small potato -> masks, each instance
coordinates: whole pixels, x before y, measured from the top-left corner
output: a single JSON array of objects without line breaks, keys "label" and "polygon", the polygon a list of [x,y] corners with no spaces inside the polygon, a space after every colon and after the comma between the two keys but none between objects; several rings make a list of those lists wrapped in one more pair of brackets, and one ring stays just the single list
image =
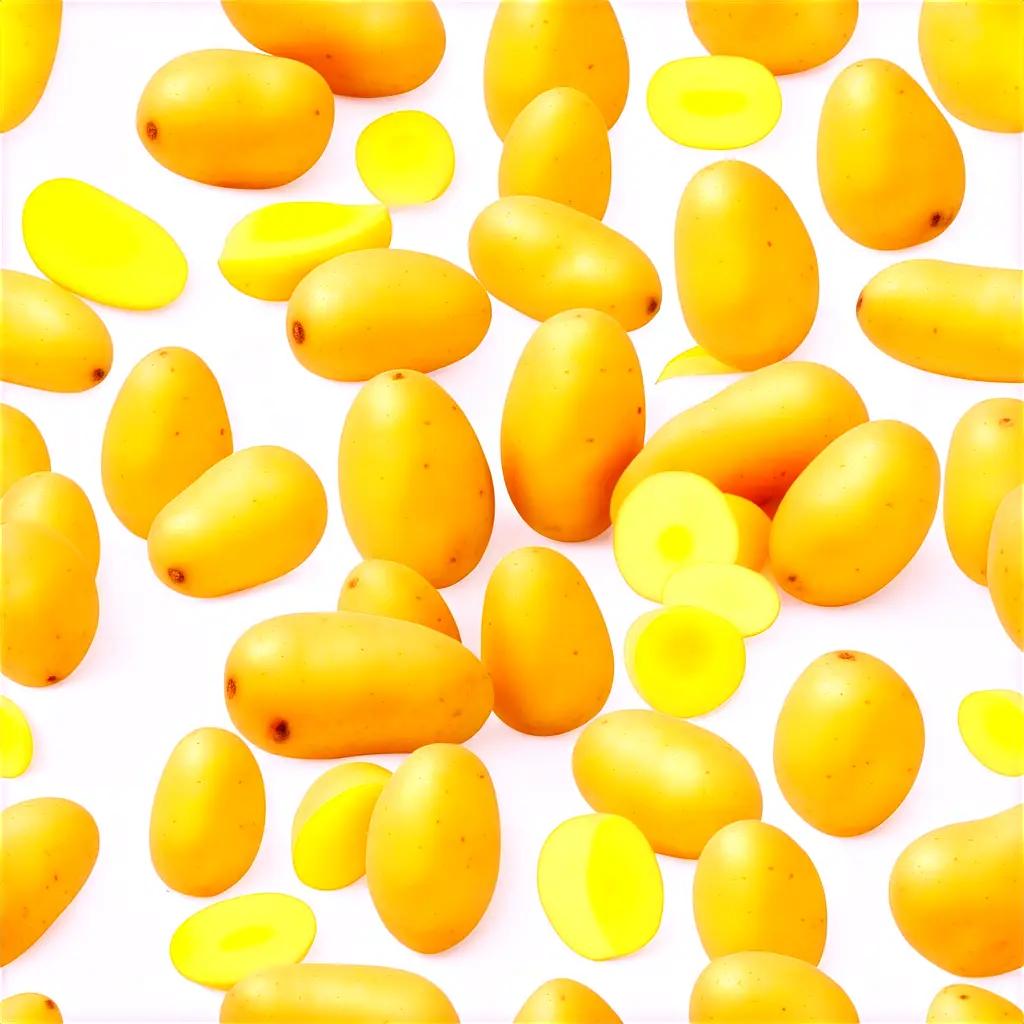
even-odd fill
[{"label": "small potato", "polygon": [[37,993],[21,993],[0,1000],[0,1024],[63,1024],[63,1018],[55,1002],[48,997]]},{"label": "small potato", "polygon": [[201,728],[187,735],[175,746],[162,773],[153,800],[150,823],[150,853],[156,873],[170,888],[191,896],[214,896],[240,881],[250,867],[262,843],[265,815],[264,785],[259,766],[247,746],[234,734],[218,728]]},{"label": "small potato", "polygon": [[5,2],[0,9],[0,36],[4,41],[4,56],[0,64],[0,132],[6,132],[16,127],[30,115],[43,96],[53,65],[60,35],[63,5],[61,0],[31,0],[31,2]]},{"label": "small potato", "polygon": [[1002,499],[994,517],[990,534],[986,574],[990,595],[999,620],[1008,635],[1018,647],[1024,649],[1024,484],[1015,488]]},{"label": "small potato", "polygon": [[938,992],[927,1010],[926,1024],[1024,1024],[1024,1011],[1015,1004],[985,989],[966,984],[954,984],[945,987]]},{"label": "small potato", "polygon": [[6,404],[0,404],[0,497],[4,494],[15,481],[32,473],[50,470],[50,458],[46,444],[39,430],[30,418],[19,410]]},{"label": "small potato", "polygon": [[581,983],[568,979],[555,979],[545,983],[535,990],[520,1009],[514,1020],[514,1024],[622,1024],[621,1020],[612,1008],[595,992]]}]

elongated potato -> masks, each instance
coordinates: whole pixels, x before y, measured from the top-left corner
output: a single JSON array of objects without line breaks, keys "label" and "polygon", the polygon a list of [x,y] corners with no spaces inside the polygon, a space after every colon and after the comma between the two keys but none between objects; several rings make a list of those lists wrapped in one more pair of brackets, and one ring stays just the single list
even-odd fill
[{"label": "elongated potato", "polygon": [[678,470],[693,472],[710,480],[722,490],[765,506],[778,501],[811,460],[839,435],[868,419],[864,403],[852,385],[832,369],[815,363],[789,362],[756,371],[704,402],[677,415],[658,430],[623,473],[612,496],[612,518],[626,495],[643,479],[658,472]]},{"label": "elongated potato", "polygon": [[[565,310],[583,308],[599,310],[614,316],[627,331],[645,325],[659,310],[663,293],[658,273],[648,257],[635,244],[600,221],[568,206],[535,196],[509,196],[487,207],[477,218],[469,233],[469,255],[475,274],[492,295],[530,317],[541,321]],[[508,3],[527,5],[520,0],[504,0]]]},{"label": "elongated potato", "polygon": [[857,300],[857,318],[868,339],[890,357],[924,370],[953,377],[998,382],[1024,382],[1024,319],[1020,312],[1024,304],[1024,271],[982,267],[931,260],[908,260],[889,267],[872,277]]},{"label": "elongated potato", "polygon": [[50,458],[46,443],[36,425],[26,414],[11,406],[0,403],[0,497],[4,494],[14,482],[29,474],[50,470]]},{"label": "elongated potato", "polygon": [[287,331],[293,354],[308,370],[330,379],[362,382],[384,371],[405,368],[431,372],[467,356],[480,344],[490,325],[491,305],[487,293],[477,280],[460,268],[436,256],[396,249],[376,248],[342,254],[313,269],[297,286],[288,304]]},{"label": "elongated potato", "polygon": [[35,943],[67,908],[88,879],[98,855],[99,835],[95,821],[83,807],[69,800],[58,798],[37,798],[7,806],[0,815],[0,877],[4,878],[0,896],[0,967],[9,964]]},{"label": "elongated potato", "polygon": [[514,1024],[621,1024],[621,1020],[612,1008],[595,992],[586,986],[570,979],[555,979],[545,983],[535,990],[522,1006],[514,1020]]},{"label": "elongated potato", "polygon": [[214,597],[250,588],[288,573],[302,563],[318,545],[326,525],[327,507],[323,487],[312,468],[299,456],[281,447],[260,446],[233,453],[211,467],[165,506],[155,517],[147,536],[150,563],[159,580],[179,592],[195,597]]},{"label": "elongated potato", "polygon": [[944,987],[936,994],[927,1011],[926,1024],[1024,1024],[1024,1011],[1015,1004],[983,988],[965,984],[955,984]]},{"label": "elongated potato", "polygon": [[306,172],[319,159],[330,137],[334,118],[334,99],[322,76],[298,61],[244,51],[212,49],[182,54],[159,69],[144,88],[136,114],[136,128],[141,142],[159,163],[181,176],[212,185],[237,188],[268,188],[286,184]]},{"label": "elongated potato", "polygon": [[53,65],[59,40],[62,16],[62,0],[5,0],[0,10],[0,37],[4,42],[4,55],[0,65],[0,132],[6,132],[19,125],[32,113],[44,93]]},{"label": "elongated potato", "polygon": [[1015,488],[1004,497],[997,509],[990,534],[986,574],[990,595],[998,617],[1006,632],[1018,647],[1024,649],[1024,485]]},{"label": "elongated potato", "polygon": [[113,356],[110,334],[99,316],[81,299],[50,281],[11,270],[1,270],[0,275],[0,375],[3,381],[57,392],[81,392],[93,387],[109,374]]},{"label": "elongated potato", "polygon": [[915,428],[897,421],[873,421],[854,428],[831,443],[808,466],[785,495],[774,518],[770,536],[770,557],[774,575],[784,590],[807,603],[832,606],[850,604],[869,597],[893,580],[913,558],[932,524],[938,501],[940,474],[938,459],[929,441]]},{"label": "elongated potato", "polygon": [[435,742],[461,743],[476,733],[493,709],[493,688],[483,666],[466,648],[436,630],[397,619],[346,612],[293,614],[271,619],[250,628],[232,647],[225,670],[225,695],[229,713],[239,731],[255,745],[274,753],[303,758],[334,758],[374,753],[402,753]]},{"label": "elongated potato", "polygon": [[55,1002],[47,996],[37,993],[19,993],[0,1000],[0,1024],[63,1024],[63,1018]]},{"label": "elongated potato", "polygon": [[594,310],[573,310],[558,314],[540,326],[525,346],[510,383],[502,417],[501,454],[505,483],[516,510],[534,530],[556,541],[583,541],[598,535],[610,526],[610,498],[619,476],[643,446],[645,423],[645,395],[639,361],[629,337],[613,317]]},{"label": "elongated potato", "polygon": [[339,488],[342,512],[351,537],[363,557],[392,559],[413,567],[436,587],[445,587],[460,580],[478,564],[490,538],[494,516],[494,496],[490,470],[473,428],[458,405],[438,384],[417,371],[401,370],[379,375],[363,386],[348,411],[339,446]]}]

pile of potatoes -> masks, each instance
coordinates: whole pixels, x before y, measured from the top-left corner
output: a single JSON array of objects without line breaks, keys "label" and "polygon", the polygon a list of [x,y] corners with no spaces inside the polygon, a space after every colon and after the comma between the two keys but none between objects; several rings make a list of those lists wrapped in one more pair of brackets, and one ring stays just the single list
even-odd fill
[{"label": "pile of potatoes", "polygon": [[[153,797],[149,842],[154,871],[169,889],[198,898],[218,897],[246,875],[265,837],[264,775],[249,746],[283,757],[326,760],[405,754],[395,771],[349,759],[318,776],[295,811],[291,842],[295,876],[314,890],[338,890],[363,877],[380,920],[399,944],[426,955],[466,941],[485,915],[498,883],[503,819],[485,761],[463,746],[492,715],[527,736],[575,735],[570,772],[592,812],[560,823],[537,852],[537,897],[555,933],[577,954],[597,962],[636,953],[659,931],[664,904],[659,856],[694,860],[693,916],[708,962],[690,994],[691,1022],[842,1024],[859,1018],[843,987],[819,969],[827,931],[826,895],[815,864],[794,838],[762,819],[762,785],[743,753],[691,719],[721,704],[742,684],[747,640],[772,626],[787,598],[827,608],[856,604],[888,586],[914,558],[941,507],[952,563],[991,594],[994,623],[1024,649],[1024,402],[998,393],[967,409],[956,424],[943,471],[931,442],[909,422],[871,418],[853,382],[822,364],[790,359],[816,322],[820,270],[811,234],[785,190],[751,162],[712,161],[683,187],[674,228],[677,297],[694,344],[665,373],[740,372],[743,377],[647,434],[645,385],[630,333],[651,322],[665,301],[658,269],[634,242],[604,222],[613,171],[608,131],[623,112],[630,78],[626,44],[608,0],[500,0],[484,58],[483,102],[503,146],[495,197],[470,227],[467,270],[431,254],[390,248],[393,212],[378,204],[278,203],[255,209],[228,233],[218,267],[240,293],[286,304],[285,339],[298,362],[314,375],[359,385],[338,438],[338,505],[361,562],[342,583],[335,611],[296,611],[254,624],[230,645],[222,673],[225,708],[235,729],[196,728],[171,751]],[[169,172],[212,187],[259,190],[291,183],[319,160],[334,130],[334,98],[402,95],[428,80],[445,55],[445,26],[434,2],[223,0],[224,13],[253,49],[186,52],[155,72],[138,98],[138,141]],[[185,597],[213,599],[284,577],[317,550],[331,504],[322,481],[300,454],[272,444],[237,448],[226,400],[210,367],[191,349],[160,347],[130,370],[110,408],[99,457],[105,498],[125,529],[144,541],[155,579]],[[58,178],[38,185],[22,211],[26,248],[43,276],[0,270],[0,377],[7,383],[71,394],[101,385],[112,369],[113,342],[93,303],[142,311],[173,303],[189,276],[184,254],[164,227],[94,185]],[[836,73],[819,116],[817,167],[823,205],[841,232],[864,247],[895,252],[933,240],[956,219],[967,187],[963,154],[947,115],[902,67],[871,58]],[[43,688],[68,678],[88,654],[100,616],[100,537],[91,503],[77,483],[52,470],[44,435],[22,411],[0,405],[0,668],[16,684]],[[774,723],[774,770],[781,794],[806,824],[835,838],[866,835],[896,812],[916,782],[926,726],[910,685],[868,652],[824,653],[797,675]],[[348,1021],[456,1024],[453,1003],[425,977],[388,967],[303,963],[317,926],[302,900],[268,893],[210,904],[181,925],[169,953],[183,976],[226,992],[219,1017],[225,1024]],[[898,929],[920,955],[958,978],[986,978],[1024,967],[1024,821],[1020,804],[988,818],[944,824],[910,844],[893,863],[888,899]],[[994,383],[1024,383],[1022,271],[916,258],[895,263],[867,282],[849,315],[883,353],[924,372]],[[598,599],[569,557],[547,545],[504,552],[485,585],[479,655],[468,649],[441,591],[475,571],[493,537],[496,482],[471,421],[431,373],[470,355],[487,337],[495,299],[538,322],[506,386],[500,438],[500,473],[514,509],[539,536],[562,546],[603,536],[628,585],[656,605],[621,638],[611,638]],[[1024,132],[1024,3],[922,1],[919,46],[930,86],[949,115],[988,132]],[[88,880],[101,846],[96,821],[77,803],[51,796],[8,805],[0,816],[0,967],[39,941]],[[803,72],[835,58],[855,30],[858,0],[686,0],[692,29],[711,55],[754,60],[775,77]],[[58,46],[62,0],[5,0],[1,8],[0,131],[15,129],[41,100]],[[589,987],[563,978],[539,986],[515,1017],[524,1024],[620,1024],[616,1012]],[[937,994],[926,1019],[961,1024],[1024,1020],[1021,1009],[976,985],[952,984]],[[1024,772],[1021,701],[973,722],[971,735]],[[3,775],[29,768],[32,733],[16,704],[3,698]],[[61,1021],[53,1000],[30,992],[0,1001],[2,1024]],[[602,713],[613,685],[616,643],[644,707]]]}]

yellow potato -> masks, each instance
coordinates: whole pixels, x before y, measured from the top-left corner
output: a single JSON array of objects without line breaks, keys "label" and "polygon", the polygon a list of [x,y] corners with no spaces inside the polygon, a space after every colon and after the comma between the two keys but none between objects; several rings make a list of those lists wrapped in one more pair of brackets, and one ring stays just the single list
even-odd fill
[{"label": "yellow potato", "polygon": [[777,76],[804,71],[824,63],[838,54],[850,39],[858,18],[858,0],[687,0],[687,10],[692,28],[700,41],[711,53],[743,56],[763,64]]},{"label": "yellow potato", "polygon": [[327,514],[326,494],[314,470],[299,456],[281,447],[263,446],[236,451],[211,467],[167,504],[154,518],[147,537],[150,563],[158,579],[179,592],[194,597],[214,597],[243,590],[279,577],[299,566],[314,551],[324,531]]},{"label": "yellow potato", "polygon": [[731,821],[761,817],[761,790],[751,767],[742,754],[720,737],[695,725],[649,710],[622,710],[603,715],[586,727],[577,740],[573,754],[573,775],[584,799],[597,811],[624,815],[640,827],[657,853],[692,859],[697,858],[709,838]]},{"label": "yellow potato", "polygon": [[690,606],[711,612],[729,622],[744,637],[756,635],[767,630],[774,622],[780,610],[779,596],[773,585],[761,574],[744,566],[735,564],[690,563],[677,569],[669,578],[663,592],[663,603],[669,606]]},{"label": "yellow potato", "polygon": [[412,973],[385,967],[326,964],[298,964],[261,971],[242,980],[224,997],[219,1018],[221,1024],[314,1024],[337,1019],[364,1024],[459,1024],[459,1018],[445,994],[426,979]]},{"label": "yellow potato", "polygon": [[1024,963],[1024,880],[1024,808],[1019,804],[991,817],[944,826],[916,839],[899,856],[890,876],[889,898],[894,920],[908,942],[923,956],[947,972],[964,977],[992,976],[1019,969]]},{"label": "yellow potato", "polygon": [[944,485],[943,506],[945,530],[950,550],[957,564],[968,577],[983,585],[986,581],[989,540],[996,511],[1005,495],[1024,482],[1024,402],[1014,398],[986,399],[971,407],[957,423],[950,442]]},{"label": "yellow potato", "polygon": [[918,83],[898,65],[878,58],[855,62],[839,74],[826,95],[820,119],[817,145],[819,182],[826,208],[838,227],[853,240],[874,249],[893,250],[920,244],[941,234],[955,218],[963,200],[965,184],[964,158],[956,137],[945,118]]},{"label": "yellow potato", "polygon": [[664,367],[658,377],[657,382],[680,377],[725,375],[739,373],[737,369],[717,359],[699,346],[694,345],[684,350],[671,359]]},{"label": "yellow potato", "polygon": [[739,534],[739,550],[736,560],[737,565],[759,572],[767,561],[771,520],[763,509],[748,499],[736,495],[726,494],[725,498],[736,522]]},{"label": "yellow potato", "polygon": [[773,573],[784,590],[807,603],[830,606],[851,604],[869,597],[892,581],[913,558],[930,528],[938,503],[940,472],[938,459],[926,436],[903,422],[881,420],[857,426],[836,440],[811,462],[785,495],[774,518],[770,536],[770,554]]},{"label": "yellow potato", "polygon": [[77,803],[62,798],[37,798],[7,806],[0,814],[0,876],[4,880],[0,892],[0,966],[8,965],[36,942],[66,909],[88,879],[96,860],[99,847],[99,833],[93,817]]},{"label": "yellow potato", "polygon": [[436,256],[403,250],[381,248],[342,253],[311,271],[296,287],[287,306],[287,334],[294,355],[308,370],[330,379],[361,382],[385,371],[406,368],[429,372],[461,359],[476,349],[489,329],[492,305],[483,287],[466,271]]},{"label": "yellow potato", "polygon": [[335,890],[350,885],[365,874],[366,839],[371,813],[391,773],[381,766],[363,762],[348,762],[332,768],[319,777],[307,791],[296,812],[292,828],[292,859],[296,874],[303,883],[319,890]]},{"label": "yellow potato", "polygon": [[63,1024],[63,1018],[55,1002],[48,997],[37,993],[22,993],[0,1000],[0,1024]]},{"label": "yellow potato", "polygon": [[54,61],[60,34],[63,0],[5,0],[0,9],[0,37],[4,42],[3,59],[0,63],[0,132],[7,132],[21,123],[32,113],[44,93]]},{"label": "yellow potato", "polygon": [[907,260],[880,271],[865,287],[857,300],[857,317],[867,338],[889,356],[917,368],[947,376],[977,380],[1024,382],[1024,320],[1020,313],[1024,300],[1024,274],[1020,270],[991,268],[929,260]]},{"label": "yellow potato", "polygon": [[601,110],[586,93],[577,88],[565,86],[550,89],[531,100],[516,117],[505,136],[499,169],[498,190],[500,196],[527,195],[539,196],[570,206],[599,220],[604,216],[610,195],[612,168],[607,127]]},{"label": "yellow potato", "polygon": [[431,0],[362,0],[358,2],[330,2],[297,5],[291,0],[222,0],[224,10],[235,27],[252,45],[276,55],[302,61],[320,72],[336,95],[374,97],[401,94],[421,85],[434,73],[445,51],[445,29],[438,9]]},{"label": "yellow potato", "polygon": [[473,428],[451,396],[438,384],[417,371],[401,370],[379,375],[363,386],[351,405],[343,427],[339,449],[339,490],[343,517],[354,544],[364,558],[382,558],[402,562],[419,571],[434,587],[446,587],[465,577],[479,562],[490,538],[494,516],[494,492],[489,467]]},{"label": "yellow potato", "polygon": [[94,575],[97,571],[100,554],[100,538],[94,513],[88,498],[75,482],[60,474],[40,471],[21,478],[0,498],[0,523],[24,522],[39,524],[48,527],[62,536],[74,546]]},{"label": "yellow potato", "polygon": [[0,526],[0,635],[2,639],[0,666],[4,675],[23,685],[36,687],[47,686],[65,679],[77,668],[91,645],[98,623],[98,596],[92,568],[73,544],[48,526],[26,521],[12,521]]},{"label": "yellow potato", "polygon": [[465,741],[478,731],[494,706],[490,680],[478,660],[465,647],[434,629],[396,619],[345,612],[290,614],[265,621],[245,632],[229,653],[225,673],[225,694],[229,712],[238,730],[260,748],[291,757],[332,758],[375,753],[406,753],[428,743]]},{"label": "yellow potato", "polygon": [[186,348],[161,348],[144,357],[128,375],[111,408],[102,444],[102,481],[108,501],[119,520],[136,535],[145,539],[158,512],[209,468],[232,453],[232,433],[220,386],[204,360]]},{"label": "yellow potato", "polygon": [[512,728],[532,735],[557,735],[581,726],[598,714],[609,696],[614,673],[614,656],[607,627],[591,589],[576,567],[564,556],[549,548],[527,547],[506,554],[492,572],[484,597],[481,633],[481,659],[494,684],[496,715]]},{"label": "yellow potato", "polygon": [[441,743],[424,746],[407,757],[384,787],[371,815],[366,848],[366,872],[369,892],[381,920],[400,943],[420,953],[437,953],[455,946],[474,930],[488,907],[497,882],[500,853],[500,828],[497,798],[487,769],[477,756],[461,745]]},{"label": "yellow potato", "polygon": [[243,878],[255,858],[263,837],[265,814],[265,794],[261,770],[249,749],[236,735],[220,728],[201,728],[185,736],[173,749],[157,785],[150,818],[150,851],[154,868],[164,883],[174,890],[191,896],[213,896],[222,892]]},{"label": "yellow potato", "polygon": [[820,656],[800,675],[786,697],[775,729],[774,752],[775,773],[784,797],[802,818],[817,829],[835,836],[858,836],[874,829],[893,814],[906,797],[917,776],[924,749],[925,734],[921,711],[911,689],[891,667],[871,655],[845,650]]},{"label": "yellow potato", "polygon": [[450,185],[455,171],[455,150],[448,130],[435,118],[421,110],[402,110],[385,114],[366,126],[357,139],[355,153],[357,170],[363,183],[378,201],[393,207],[429,203],[440,197]]},{"label": "yellow potato", "polygon": [[796,957],[817,966],[825,946],[827,919],[825,895],[818,872],[806,852],[782,830],[756,819],[727,824],[710,839],[698,859],[693,886],[694,917],[703,947],[711,959],[745,951],[766,951]]},{"label": "yellow potato", "polygon": [[379,204],[349,205],[321,202],[283,202],[262,207],[242,218],[227,235],[218,265],[225,278],[238,290],[253,297],[273,301],[287,301],[303,277],[328,259],[353,250],[389,246],[392,234],[391,218],[387,208]]},{"label": "yellow potato", "polygon": [[964,697],[958,710],[958,724],[962,739],[974,757],[984,766],[997,773],[1009,776],[1024,776],[1024,695],[1018,690],[976,690]]},{"label": "yellow potato", "polygon": [[15,778],[23,774],[29,767],[33,754],[33,738],[29,723],[21,709],[6,696],[0,696],[0,779]]},{"label": "yellow potato", "polygon": [[140,140],[154,158],[174,173],[206,184],[237,188],[270,188],[285,184],[307,172],[322,154],[330,138],[334,119],[334,99],[326,82],[318,73],[298,61],[244,51],[212,48],[183,54],[161,67],[145,86],[136,111],[136,128]]},{"label": "yellow potato", "polygon": [[488,41],[484,67],[484,96],[489,117],[498,135],[504,138],[518,114],[537,96],[558,86],[572,86],[588,94],[600,110],[608,128],[615,124],[624,107],[629,81],[629,63],[626,45],[612,5],[606,0],[500,0]]},{"label": "yellow potato", "polygon": [[[102,321],[90,307],[74,295],[48,280],[10,270],[0,270],[0,375],[3,381],[57,392],[81,392],[93,387],[109,374],[113,355],[110,335]],[[16,6],[27,4],[27,0],[14,0]]]},{"label": "yellow potato", "polygon": [[592,960],[602,961],[632,954],[650,942],[660,926],[663,908],[663,883],[657,860],[647,839],[632,821],[614,814],[589,814],[565,821],[548,836],[540,852],[537,875],[538,891],[543,909],[559,937],[578,954]]},{"label": "yellow potato", "polygon": [[530,995],[515,1017],[514,1024],[622,1024],[621,1020],[612,1008],[595,992],[581,983],[568,979],[554,979],[543,984]]},{"label": "yellow potato", "polygon": [[414,569],[397,562],[380,559],[370,559],[363,562],[349,573],[342,585],[336,610],[387,616],[421,624],[437,630],[457,640],[461,639],[458,627],[447,604],[435,587]]},{"label": "yellow potato", "polygon": [[998,617],[1006,632],[1018,647],[1024,649],[1024,485],[1017,487],[1004,497],[995,514],[990,535],[986,575],[991,598]]},{"label": "yellow potato", "polygon": [[684,190],[677,213],[675,233],[676,282],[686,325],[698,344],[716,358],[741,370],[757,369],[788,356],[801,344],[814,323],[818,302],[818,266],[813,245],[801,218],[784,191],[766,174],[747,163],[731,160],[713,164],[696,173]]},{"label": "yellow potato", "polygon": [[773,952],[743,951],[714,959],[699,975],[691,994],[688,1019],[694,1024],[780,1024],[798,1021],[802,1024],[858,1024],[858,1014],[850,999],[839,985],[814,966],[801,959]]},{"label": "yellow potato", "polygon": [[[482,283],[496,298],[538,321],[566,310],[584,308],[599,310],[614,316],[627,331],[643,326],[659,311],[662,295],[661,282],[653,263],[634,243],[593,217],[552,200],[533,196],[510,196],[490,205],[479,215],[470,230],[469,243],[470,263]],[[502,0],[503,6],[531,7],[533,0]]]},{"label": "yellow potato", "polygon": [[867,419],[867,412],[858,393],[846,379],[828,367],[807,362],[787,362],[753,372],[702,403],[680,413],[657,430],[620,478],[612,497],[612,518],[616,517],[624,498],[644,478],[663,471],[688,471],[707,478],[724,492],[746,498],[763,507],[780,498],[812,459],[836,437]]},{"label": "yellow potato", "polygon": [[50,470],[50,459],[46,443],[33,421],[21,411],[9,405],[0,403],[0,497],[4,494],[14,482],[30,474]]},{"label": "yellow potato", "polygon": [[1024,8],[1018,3],[1001,0],[968,0],[960,4],[946,0],[925,0],[921,8],[918,42],[925,73],[940,102],[957,118],[975,127],[1000,132],[1024,132]]},{"label": "yellow potato", "polygon": [[987,990],[968,984],[953,984],[940,989],[927,1010],[926,1024],[1024,1024],[1024,1012],[1015,1004]]},{"label": "yellow potato", "polygon": [[603,533],[610,524],[609,503],[617,478],[643,445],[646,416],[643,380],[638,357],[627,334],[613,317],[595,310],[571,310],[553,316],[537,329],[523,350],[509,386],[502,419],[501,454],[504,479],[512,502],[527,524],[546,537],[561,541],[583,541]]}]

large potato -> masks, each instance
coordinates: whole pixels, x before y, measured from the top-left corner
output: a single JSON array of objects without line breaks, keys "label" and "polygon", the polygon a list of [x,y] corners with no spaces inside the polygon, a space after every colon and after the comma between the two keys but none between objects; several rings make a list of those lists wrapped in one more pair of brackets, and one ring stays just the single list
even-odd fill
[{"label": "large potato", "polygon": [[1018,647],[1024,649],[1024,484],[1015,488],[1004,497],[997,508],[990,533],[986,574],[991,599],[999,619],[1006,632]]},{"label": "large potato", "polygon": [[7,132],[21,123],[32,113],[44,93],[52,68],[59,40],[62,16],[62,0],[20,0],[20,2],[4,2],[0,8],[0,37],[4,41],[3,58],[0,62],[0,132]]},{"label": "large potato", "polygon": [[4,494],[15,481],[32,473],[49,470],[51,463],[46,443],[36,425],[26,414],[11,406],[0,403],[0,497]]}]

